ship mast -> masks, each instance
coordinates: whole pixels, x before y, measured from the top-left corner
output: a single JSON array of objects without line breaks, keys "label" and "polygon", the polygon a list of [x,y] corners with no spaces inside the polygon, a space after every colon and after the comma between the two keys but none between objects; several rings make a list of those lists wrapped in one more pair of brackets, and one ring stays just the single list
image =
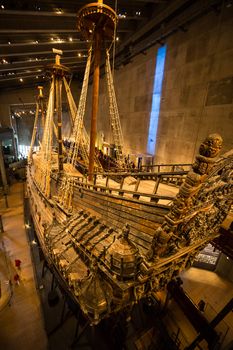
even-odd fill
[{"label": "ship mast", "polygon": [[114,10],[110,7],[104,4],[102,0],[97,0],[99,2],[91,3],[81,8],[78,13],[78,30],[81,31],[84,36],[88,41],[93,42],[94,50],[94,65],[93,80],[92,103],[91,123],[90,142],[89,165],[89,180],[92,181],[93,177],[95,154],[95,148],[97,129],[97,119],[99,99],[99,82],[100,72],[101,50],[101,44],[105,39],[112,40],[114,36],[114,30],[117,20],[117,15]]},{"label": "ship mast", "polygon": [[44,105],[43,100],[44,102],[43,88],[42,86],[38,86],[39,93],[37,97],[36,108],[36,110],[34,124],[32,136],[30,148],[28,156],[28,160],[31,161],[32,157],[33,150],[36,138],[36,134],[38,133],[38,124],[39,112],[41,112],[41,116],[42,120],[41,119],[42,125],[41,124],[43,130],[44,128]]},{"label": "ship mast", "polygon": [[47,67],[48,70],[52,72],[52,79],[54,79],[55,88],[55,92],[54,96],[56,104],[54,103],[56,107],[57,119],[57,131],[58,151],[58,171],[60,174],[63,170],[63,160],[62,127],[62,100],[61,96],[62,88],[62,80],[64,76],[66,76],[69,71],[69,69],[61,64],[60,62],[60,58],[63,53],[61,50],[53,49],[53,52],[56,54],[55,59],[55,64],[52,65]]},{"label": "ship mast", "polygon": [[42,130],[44,130],[45,122],[45,116],[44,99],[43,90],[43,86],[38,86],[39,92],[38,99],[40,107],[41,117],[41,126]]}]

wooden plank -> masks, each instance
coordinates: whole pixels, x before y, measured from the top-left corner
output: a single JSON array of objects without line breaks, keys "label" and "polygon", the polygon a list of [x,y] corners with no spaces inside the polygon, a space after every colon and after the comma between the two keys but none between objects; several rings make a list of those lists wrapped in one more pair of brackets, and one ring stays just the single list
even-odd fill
[{"label": "wooden plank", "polygon": [[[94,191],[85,189],[81,189],[81,193],[84,197],[87,194],[92,196],[96,199],[101,198],[107,202],[110,203],[115,203],[125,207],[132,208],[136,211],[138,209],[140,212],[143,211],[146,213],[149,213],[153,215],[164,217],[169,211],[169,206],[165,206],[156,204],[149,202],[144,202],[127,198],[111,195],[104,193]],[[76,194],[78,199],[79,197],[80,199],[80,192],[77,186],[74,190],[74,194]],[[135,213],[137,216],[136,212]]]},{"label": "wooden plank", "polygon": [[[77,193],[79,197],[80,195],[80,190],[83,194],[85,193],[94,194],[92,195],[97,197],[95,198],[104,197],[109,202],[121,202],[121,206],[124,202],[128,207],[136,209],[143,210],[146,212],[150,212],[150,213],[163,216],[168,213],[169,209],[169,206],[155,203],[151,202],[146,202],[141,200],[137,200],[133,198],[125,197],[108,193],[106,191],[104,187],[99,189],[98,191],[92,190],[93,186],[89,185],[90,189],[81,186],[86,186],[86,184],[80,182],[79,185],[75,185],[74,188],[74,193],[76,194]],[[54,191],[51,195],[57,195],[56,185],[55,187],[53,186]],[[56,182],[56,180],[52,178],[52,182]],[[119,189],[118,191],[115,192],[119,192]]]},{"label": "wooden plank", "polygon": [[[136,227],[139,231],[143,231],[151,235],[153,235],[154,232],[159,223],[158,220],[154,221],[150,220],[147,219],[146,215],[138,216],[134,215],[134,210],[129,208],[125,208],[128,209],[126,210],[122,207],[116,207],[113,203],[113,205],[102,203],[99,199],[95,199],[95,201],[91,198],[92,197],[87,195],[81,200],[86,202],[85,203],[90,205],[93,209],[102,214],[104,219],[110,214],[113,214],[120,218],[124,219],[126,223],[128,223],[132,222],[134,227]],[[75,203],[75,199],[74,197],[74,201]]]},{"label": "wooden plank", "polygon": [[155,213],[149,213],[143,210],[143,206],[139,206],[138,208],[126,206],[124,202],[121,202],[118,198],[117,201],[112,200],[108,200],[103,197],[95,196],[93,193],[89,192],[84,194],[82,198],[75,193],[74,198],[74,203],[81,202],[89,202],[92,206],[94,201],[99,204],[96,209],[98,212],[99,206],[100,206],[106,210],[110,211],[112,210],[120,212],[129,220],[133,220],[140,223],[141,223],[143,219],[143,225],[150,228],[154,229],[154,227],[163,222],[164,217],[165,213],[163,215]]},{"label": "wooden plank", "polygon": [[145,226],[143,231],[137,228],[139,226],[132,221],[130,222],[126,222],[126,220],[117,214],[115,213],[108,212],[108,217],[105,216],[106,212],[106,208],[99,208],[90,202],[87,203],[83,201],[82,203],[77,203],[78,207],[81,208],[84,206],[89,209],[91,207],[94,211],[98,210],[98,213],[102,214],[102,216],[107,223],[107,224],[117,228],[121,229],[125,223],[129,223],[131,227],[130,236],[134,242],[136,242],[141,245],[145,248],[149,248],[152,238],[154,231],[150,233],[146,233]]}]

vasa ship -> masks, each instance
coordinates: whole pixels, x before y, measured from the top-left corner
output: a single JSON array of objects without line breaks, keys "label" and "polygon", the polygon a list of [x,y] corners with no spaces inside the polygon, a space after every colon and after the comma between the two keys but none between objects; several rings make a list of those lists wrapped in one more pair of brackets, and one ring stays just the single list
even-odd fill
[{"label": "vasa ship", "polygon": [[[111,8],[100,1],[83,7],[78,14],[78,27],[88,40],[90,46],[80,99],[77,108],[69,87],[69,70],[60,63],[60,52],[56,52],[56,63],[48,68],[51,75],[51,84],[46,113],[43,109],[43,96],[41,88],[38,100],[30,153],[28,158],[27,189],[30,202],[30,208],[37,236],[48,263],[54,267],[68,290],[91,324],[96,324],[112,314],[129,307],[141,299],[159,291],[182,270],[190,267],[196,255],[209,242],[219,235],[219,228],[230,210],[233,199],[233,150],[220,157],[219,153],[222,146],[222,138],[217,134],[209,135],[200,146],[199,153],[189,171],[158,167],[152,172],[104,172],[95,152],[96,122],[98,103],[101,42],[110,43],[114,38],[117,15]],[[124,159],[124,146],[110,65],[108,48],[106,55],[106,75],[109,99],[110,115],[117,160],[120,169]],[[69,147],[65,149],[62,138],[62,86],[64,86],[72,118],[72,130]],[[91,133],[89,138],[84,126],[84,120],[89,74],[93,57],[93,80]],[[43,131],[39,152],[32,152],[40,121]],[[78,168],[80,163],[89,170],[85,173],[81,173]],[[165,191],[170,186],[176,194],[172,196]]]}]

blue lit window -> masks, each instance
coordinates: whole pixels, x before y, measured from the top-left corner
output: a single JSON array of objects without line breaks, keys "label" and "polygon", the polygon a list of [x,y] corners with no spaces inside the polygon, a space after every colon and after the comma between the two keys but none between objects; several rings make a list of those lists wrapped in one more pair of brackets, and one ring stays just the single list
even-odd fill
[{"label": "blue lit window", "polygon": [[159,117],[162,86],[164,72],[166,52],[166,45],[158,49],[157,54],[156,66],[155,71],[153,91],[152,98],[152,102],[150,116],[150,121],[148,134],[147,151],[147,152],[151,154],[155,154],[156,139],[157,135],[157,130]]}]

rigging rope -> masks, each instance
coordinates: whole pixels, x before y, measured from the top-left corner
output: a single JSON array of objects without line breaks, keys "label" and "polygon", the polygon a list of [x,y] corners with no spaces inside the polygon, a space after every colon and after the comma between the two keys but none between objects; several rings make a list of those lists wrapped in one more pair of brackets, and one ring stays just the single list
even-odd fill
[{"label": "rigging rope", "polygon": [[74,164],[77,158],[78,154],[78,150],[80,145],[80,141],[82,133],[83,127],[83,121],[85,110],[87,95],[88,86],[90,69],[91,63],[91,48],[89,51],[87,63],[84,76],[84,79],[81,92],[78,108],[74,121],[74,125],[72,134],[71,139],[71,143],[68,155],[68,163]]},{"label": "rigging rope", "polygon": [[[115,20],[114,26],[114,30],[113,45],[113,55],[112,70],[112,74],[114,80],[114,76],[115,60],[116,44],[116,35],[117,23]],[[117,13],[117,8],[118,4],[117,0],[115,0],[115,13]]]},{"label": "rigging rope", "polygon": [[35,142],[37,132],[38,124],[39,108],[39,101],[37,101],[36,104],[36,110],[34,124],[32,137],[31,141],[30,148],[28,156],[28,161],[30,162],[32,159],[32,155]]},{"label": "rigging rope", "polygon": [[119,114],[116,97],[111,70],[110,63],[110,56],[108,51],[107,49],[106,56],[106,76],[108,92],[109,102],[109,106],[110,118],[111,126],[113,134],[113,138],[115,146],[117,160],[120,164],[123,160],[123,136],[121,127]]},{"label": "rigging rope", "polygon": [[[89,78],[91,62],[91,55],[92,51],[90,48],[86,67],[83,83],[78,109],[75,103],[68,84],[65,78],[63,78],[65,88],[73,122],[73,131],[70,138],[71,142],[70,151],[68,157],[68,163],[75,165],[77,160],[78,150],[81,155],[86,166],[88,166],[89,162],[89,151],[90,139],[85,128],[83,120],[85,111]],[[98,168],[102,168],[100,164],[97,157],[95,157],[95,162]]]},{"label": "rigging rope", "polygon": [[53,122],[54,100],[54,78],[53,76],[50,91],[47,111],[46,116],[44,131],[43,137],[41,145],[41,151],[39,155],[40,158],[38,164],[35,175],[40,188],[44,192],[46,196],[50,196],[50,178],[52,158],[53,133]]},{"label": "rigging rope", "polygon": [[[83,82],[78,108],[77,108],[67,82],[65,78],[63,78],[65,89],[66,89],[67,97],[73,121],[73,128],[71,136],[71,141],[70,148],[68,154],[67,163],[71,172],[75,167],[79,153],[80,154],[86,166],[88,165],[89,161],[89,149],[90,141],[88,135],[84,126],[84,117],[86,105],[88,87],[90,71],[92,53],[92,49],[90,49],[89,52]],[[73,194],[73,190],[74,178],[69,174],[68,176],[64,176],[60,187],[59,196],[59,200],[65,207],[70,208]]]}]

